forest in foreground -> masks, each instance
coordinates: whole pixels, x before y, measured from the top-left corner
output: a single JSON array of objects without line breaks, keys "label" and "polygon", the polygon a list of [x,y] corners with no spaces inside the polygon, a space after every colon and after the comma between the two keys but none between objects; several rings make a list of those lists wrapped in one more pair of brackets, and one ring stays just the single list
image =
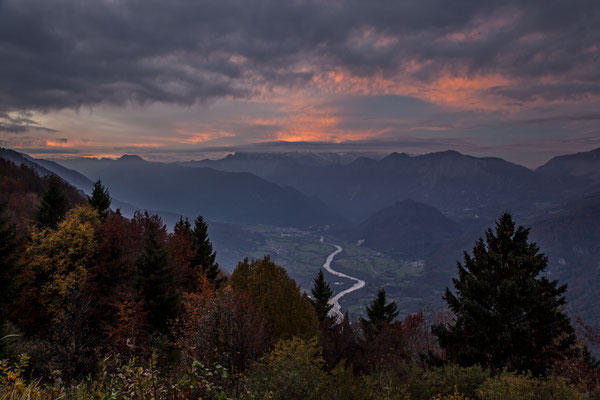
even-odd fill
[{"label": "forest in foreground", "polygon": [[316,276],[310,294],[302,292],[284,269],[269,258],[241,260],[230,276],[219,269],[203,217],[179,221],[170,233],[158,215],[138,212],[131,220],[112,210],[109,191],[98,181],[89,199],[52,174],[42,179],[32,169],[0,159],[2,174],[0,185],[1,216],[0,221],[0,399],[318,399],[600,399],[600,368],[587,347],[600,343],[599,331],[583,321],[572,321],[565,313],[567,286],[545,275],[547,258],[528,237],[529,233],[507,213],[499,216],[494,229],[487,230],[458,264],[453,285],[442,294],[448,309],[434,314],[416,313],[399,320],[396,303],[388,301],[383,287],[359,320],[337,320],[330,315],[332,291],[321,273]]}]

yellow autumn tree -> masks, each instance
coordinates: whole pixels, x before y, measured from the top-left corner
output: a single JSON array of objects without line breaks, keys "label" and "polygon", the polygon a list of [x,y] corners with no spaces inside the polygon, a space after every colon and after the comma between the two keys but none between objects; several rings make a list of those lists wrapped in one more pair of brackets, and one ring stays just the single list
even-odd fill
[{"label": "yellow autumn tree", "polygon": [[36,276],[41,289],[42,301],[54,319],[60,319],[65,309],[65,305],[70,294],[81,289],[85,281],[89,267],[94,257],[96,249],[95,230],[99,223],[99,216],[94,209],[87,205],[72,208],[55,229],[46,228],[42,229],[33,228],[31,243],[27,250],[28,257],[31,269]]},{"label": "yellow autumn tree", "polygon": [[239,263],[228,281],[229,285],[234,289],[246,292],[257,307],[261,310],[272,325],[275,337],[281,339],[290,339],[295,336],[307,339],[316,336],[318,331],[318,321],[312,304],[306,294],[301,292],[293,279],[289,277],[285,269],[271,261],[266,255],[264,258],[250,262],[246,259]]}]

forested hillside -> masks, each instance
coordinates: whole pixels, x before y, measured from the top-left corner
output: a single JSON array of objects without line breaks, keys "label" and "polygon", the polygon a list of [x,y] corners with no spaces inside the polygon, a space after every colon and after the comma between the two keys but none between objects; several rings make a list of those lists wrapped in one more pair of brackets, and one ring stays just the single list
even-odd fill
[{"label": "forested hillside", "polygon": [[[2,160],[2,193],[8,201],[1,207],[0,230],[0,320],[0,396],[11,399],[107,399],[333,399],[596,399],[600,395],[598,363],[590,355],[585,343],[598,344],[598,331],[582,322],[571,321],[564,311],[566,286],[544,275],[548,259],[529,239],[529,230],[516,225],[509,213],[503,214],[459,264],[452,287],[442,296],[450,311],[435,314],[417,313],[400,318],[397,303],[388,299],[385,288],[380,288],[360,319],[337,318],[330,314],[333,291],[319,272],[309,293],[302,291],[284,269],[268,257],[241,260],[230,276],[220,269],[204,218],[180,219],[170,233],[159,216],[140,211],[130,220],[111,208],[110,191],[98,180],[88,200],[52,174],[42,179],[32,169]],[[427,207],[414,204],[415,211],[431,214],[432,221],[452,229],[453,225]],[[18,231],[10,221],[26,216]],[[31,197],[29,205],[15,208],[27,196]]]},{"label": "forested hillside", "polygon": [[[0,157],[0,203],[6,203],[6,208],[5,215],[8,219],[10,223],[16,224],[20,232],[26,231],[34,219],[35,209],[39,201],[40,195],[48,188],[49,180],[42,177],[31,167],[24,165],[18,166],[12,162]],[[82,204],[85,200],[83,194],[73,187],[64,181],[60,180],[58,184],[63,192],[69,204]]]}]

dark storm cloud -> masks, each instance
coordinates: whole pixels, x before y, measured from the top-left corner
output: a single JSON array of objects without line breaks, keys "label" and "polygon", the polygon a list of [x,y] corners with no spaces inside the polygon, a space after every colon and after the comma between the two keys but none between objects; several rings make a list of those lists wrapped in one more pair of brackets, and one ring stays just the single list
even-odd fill
[{"label": "dark storm cloud", "polygon": [[[225,97],[246,98],[275,86],[291,87],[305,83],[316,74],[340,67],[357,76],[395,76],[401,71],[407,72],[407,62],[419,62],[423,67],[411,73],[414,79],[429,81],[444,73],[478,74],[495,73],[527,83],[514,87],[497,87],[495,92],[514,100],[527,101],[536,98],[570,98],[598,93],[600,26],[600,2],[581,0],[496,1],[458,0],[365,1],[359,0],[217,0],[207,1],[185,0],[113,0],[84,2],[73,0],[0,0],[0,110],[51,110],[92,105],[158,102],[187,104]],[[27,123],[4,124],[4,130],[15,129]],[[548,86],[539,80],[544,77],[556,82]]]}]

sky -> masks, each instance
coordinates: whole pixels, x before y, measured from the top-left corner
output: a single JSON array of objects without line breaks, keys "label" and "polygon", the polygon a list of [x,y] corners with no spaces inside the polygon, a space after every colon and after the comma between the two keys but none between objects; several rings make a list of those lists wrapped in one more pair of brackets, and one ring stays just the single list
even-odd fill
[{"label": "sky", "polygon": [[300,151],[401,152],[419,154],[450,149],[477,156],[497,156],[534,168],[556,155],[600,148],[600,2],[596,0],[481,1],[477,0],[170,0],[0,0],[0,145],[39,157],[56,158],[85,156],[112,157],[133,153],[152,160],[187,160],[219,157],[234,151]]}]

